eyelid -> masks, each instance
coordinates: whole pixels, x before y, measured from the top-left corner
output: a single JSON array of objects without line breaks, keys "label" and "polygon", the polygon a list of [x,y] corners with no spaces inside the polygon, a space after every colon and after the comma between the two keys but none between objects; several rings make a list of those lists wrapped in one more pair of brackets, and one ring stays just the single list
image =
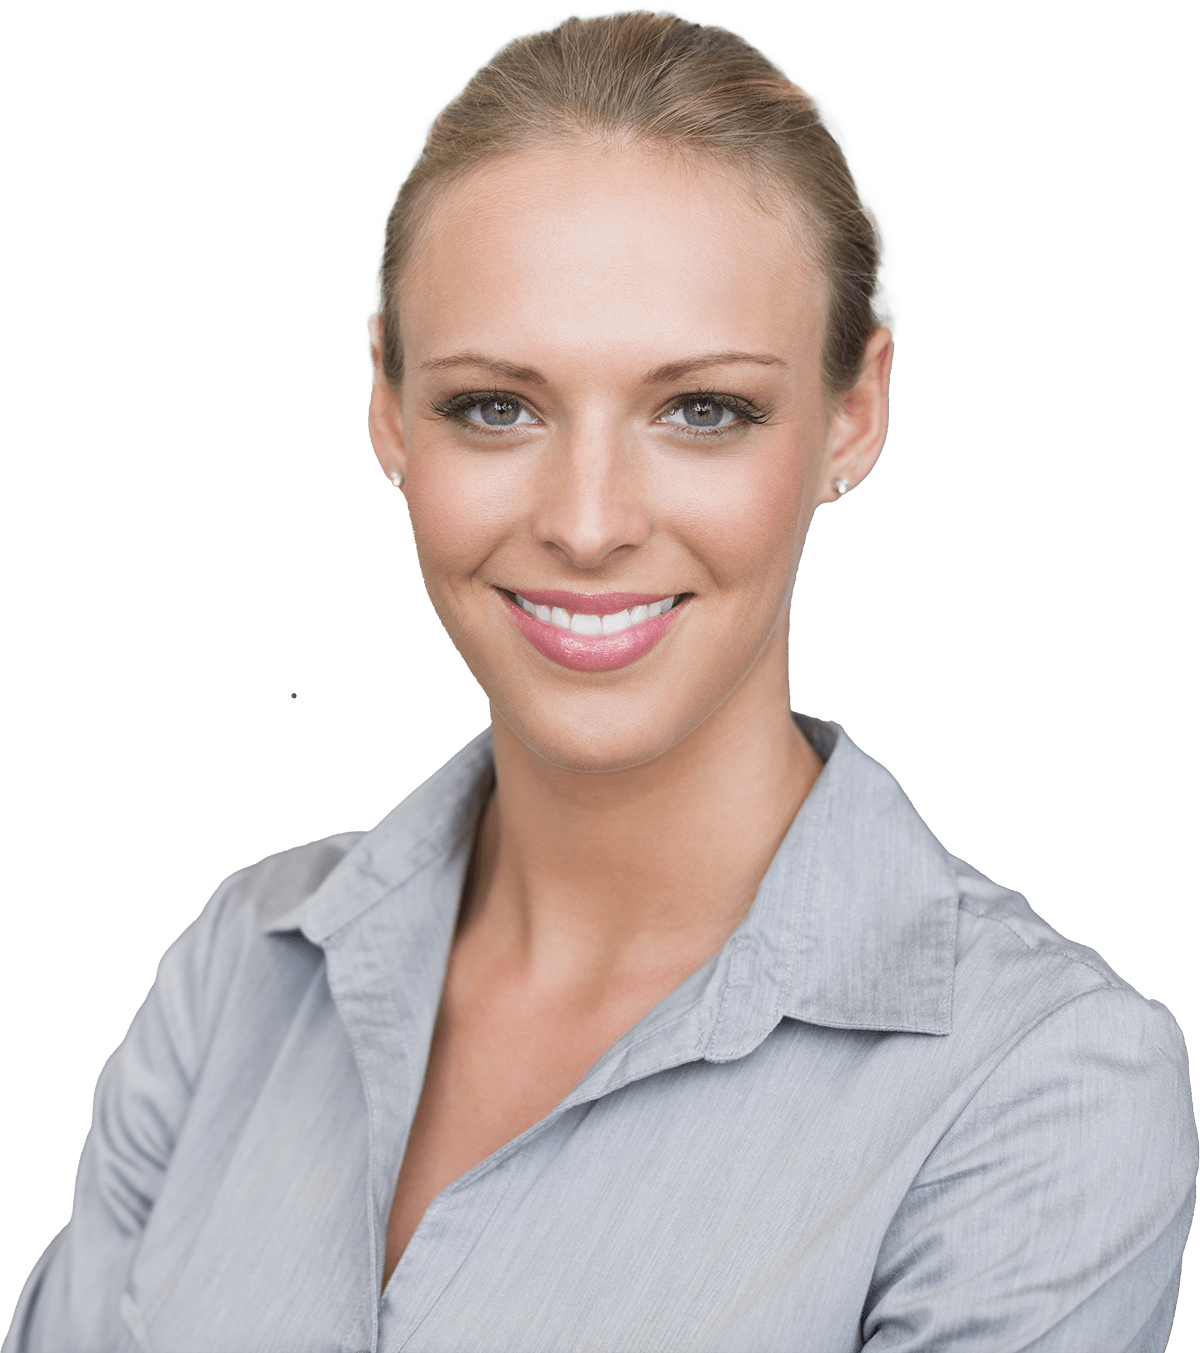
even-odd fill
[{"label": "eyelid", "polygon": [[[719,393],[713,390],[694,390],[676,396],[665,405],[655,417],[654,421],[659,422],[671,414],[677,412],[688,402],[707,402],[727,409],[736,414],[745,424],[758,425],[767,421],[771,413],[770,406],[761,406],[741,396]],[[731,430],[736,424],[725,428],[708,430],[712,432]]]},{"label": "eyelid", "polygon": [[[471,408],[489,401],[507,401],[515,404],[537,420],[537,425],[544,425],[544,418],[528,400],[510,391],[493,388],[488,390],[466,389],[446,399],[430,401],[430,408],[438,416],[457,422],[463,427],[489,435],[502,434],[520,426],[529,427],[530,423],[491,427],[464,416]],[[736,414],[740,422],[722,428],[692,429],[695,433],[710,435],[726,433],[747,424],[756,425],[766,422],[772,413],[771,407],[756,404],[742,396],[721,393],[711,390],[694,390],[677,395],[660,408],[653,421],[658,424],[690,402],[709,402]]]},{"label": "eyelid", "polygon": [[485,390],[464,390],[446,399],[437,399],[430,401],[430,408],[437,416],[456,422],[470,430],[483,432],[487,435],[503,434],[519,426],[530,427],[529,423],[504,426],[489,426],[465,416],[472,408],[489,401],[513,403],[536,419],[539,426],[545,421],[529,401],[509,391],[494,388]]}]

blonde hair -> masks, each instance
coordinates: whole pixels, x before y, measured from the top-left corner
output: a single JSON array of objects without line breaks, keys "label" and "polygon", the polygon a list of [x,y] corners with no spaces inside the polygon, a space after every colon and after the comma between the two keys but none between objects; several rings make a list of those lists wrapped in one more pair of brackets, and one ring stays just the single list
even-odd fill
[{"label": "blonde hair", "polygon": [[385,377],[397,387],[404,372],[397,297],[399,279],[428,216],[435,189],[496,155],[564,140],[590,138],[708,154],[791,194],[810,229],[829,292],[823,363],[825,385],[833,396],[848,390],[858,378],[868,337],[878,323],[874,308],[880,248],[874,223],[861,202],[844,157],[809,97],[745,40],[721,28],[688,23],[672,15],[637,12],[590,19],[570,18],[555,29],[514,40],[485,65],[434,121],[422,153],[402,187],[388,219],[381,273],[382,363]]}]

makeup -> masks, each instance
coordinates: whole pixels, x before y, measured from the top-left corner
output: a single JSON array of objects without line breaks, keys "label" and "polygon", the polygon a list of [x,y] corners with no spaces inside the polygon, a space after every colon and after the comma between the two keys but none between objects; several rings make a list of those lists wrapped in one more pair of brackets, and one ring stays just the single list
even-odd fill
[{"label": "makeup", "polygon": [[598,672],[623,668],[644,656],[668,633],[688,599],[686,595],[620,592],[588,594],[557,590],[535,590],[514,592],[498,589],[510,615],[524,636],[544,656],[562,666],[581,671]]}]

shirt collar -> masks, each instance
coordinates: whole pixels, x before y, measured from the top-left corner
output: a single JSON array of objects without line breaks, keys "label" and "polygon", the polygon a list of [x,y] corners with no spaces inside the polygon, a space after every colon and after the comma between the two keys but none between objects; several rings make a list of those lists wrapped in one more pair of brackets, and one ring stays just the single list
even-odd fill
[{"label": "shirt collar", "polygon": [[[494,779],[490,729],[476,737],[395,808],[346,855],[313,893],[273,922],[266,932],[279,933],[298,929],[313,943],[321,945],[390,895],[398,894],[433,861],[457,854],[465,871],[476,826]],[[440,899],[439,904],[457,910],[459,897]],[[398,908],[397,925],[404,926],[405,909]]]},{"label": "shirt collar", "polygon": [[714,1061],[746,1055],[784,1017],[835,1028],[939,1034],[951,1032],[959,890],[949,856],[924,823],[892,776],[853,743],[841,727],[796,715],[801,729],[826,764],[793,822],[762,881],[753,906],[722,952],[728,969],[722,992],[723,1008],[705,1055]]},{"label": "shirt collar", "polygon": [[[796,715],[797,723],[826,763],[767,870],[750,911],[717,956],[674,995],[688,998],[690,1027],[700,1033],[700,1054],[712,1061],[728,1061],[748,1054],[784,1017],[835,1028],[939,1034],[950,1033],[959,892],[949,857],[888,772],[855,745],[839,726]],[[493,781],[490,732],[476,738],[361,840],[313,893],[267,928],[275,933],[297,929],[322,947],[385,899],[397,953],[404,951],[404,936],[427,932],[432,920],[447,949],[475,826]],[[445,882],[436,890],[408,886],[428,865],[456,863],[440,875]]]}]

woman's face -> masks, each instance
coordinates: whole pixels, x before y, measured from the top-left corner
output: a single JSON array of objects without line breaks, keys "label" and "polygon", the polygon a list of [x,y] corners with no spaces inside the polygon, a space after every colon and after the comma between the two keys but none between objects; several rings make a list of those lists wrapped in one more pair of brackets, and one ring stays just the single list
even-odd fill
[{"label": "woman's face", "polygon": [[799,246],[800,228],[793,212],[763,210],[732,174],[704,160],[631,149],[556,146],[494,159],[443,191],[402,281],[400,303],[405,372],[398,395],[377,378],[371,432],[385,471],[401,470],[424,579],[438,615],[500,716],[526,745],[558,766],[598,772],[641,764],[677,745],[729,700],[760,699],[764,685],[786,696],[786,624],[793,579],[812,512],[840,475],[857,483],[877,455],[886,425],[887,335],[876,335],[861,386],[835,407],[821,386],[825,286]]}]

